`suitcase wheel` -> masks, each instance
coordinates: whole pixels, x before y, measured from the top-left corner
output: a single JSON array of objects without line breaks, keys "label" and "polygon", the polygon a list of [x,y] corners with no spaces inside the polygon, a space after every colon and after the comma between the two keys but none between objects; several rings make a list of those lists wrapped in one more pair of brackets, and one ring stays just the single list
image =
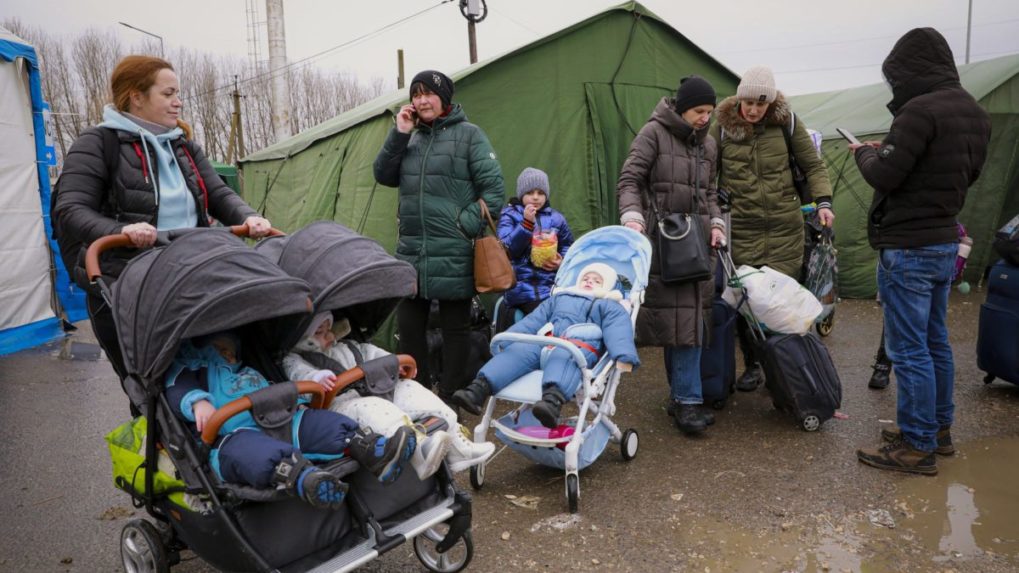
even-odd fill
[{"label": "suitcase wheel", "polygon": [[995,378],[996,377],[992,374],[988,374],[983,378],[983,382],[986,384],[990,384]]},{"label": "suitcase wheel", "polygon": [[728,401],[724,399],[718,399],[720,400],[715,400],[710,403],[711,407],[715,410],[720,410],[724,409]]},{"label": "suitcase wheel", "polygon": [[801,420],[801,426],[805,431],[812,432],[820,429],[821,423],[818,417],[813,415],[809,415]]}]

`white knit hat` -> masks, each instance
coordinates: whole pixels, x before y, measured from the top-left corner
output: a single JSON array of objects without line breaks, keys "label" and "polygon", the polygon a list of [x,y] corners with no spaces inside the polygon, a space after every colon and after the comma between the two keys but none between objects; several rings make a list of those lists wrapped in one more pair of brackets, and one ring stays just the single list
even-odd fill
[{"label": "white knit hat", "polygon": [[738,99],[745,100],[750,100],[763,103],[772,103],[776,98],[777,93],[773,74],[770,68],[763,66],[755,66],[745,72],[737,88],[736,94]]},{"label": "white knit hat", "polygon": [[609,266],[603,263],[591,263],[583,268],[578,275],[578,279],[577,286],[579,287],[584,276],[592,271],[602,277],[603,281],[602,288],[609,291],[614,289],[618,280],[617,272]]},{"label": "white knit hat", "polygon": [[323,311],[314,315],[308,327],[302,336],[302,339],[307,338],[312,336],[321,324],[327,320],[330,321],[330,329],[332,326],[333,317],[331,311]]}]

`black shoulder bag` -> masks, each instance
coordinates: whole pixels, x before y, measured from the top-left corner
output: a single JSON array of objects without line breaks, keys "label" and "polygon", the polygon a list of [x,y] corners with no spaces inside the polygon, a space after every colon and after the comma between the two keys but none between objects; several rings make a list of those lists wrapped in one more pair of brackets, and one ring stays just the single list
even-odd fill
[{"label": "black shoulder bag", "polygon": [[699,192],[699,172],[702,146],[698,145],[696,151],[692,213],[673,213],[663,216],[659,211],[654,192],[648,189],[650,202],[656,218],[658,228],[655,239],[655,251],[659,260],[662,281],[671,284],[682,284],[703,281],[713,276],[707,242],[702,225],[698,206]]}]

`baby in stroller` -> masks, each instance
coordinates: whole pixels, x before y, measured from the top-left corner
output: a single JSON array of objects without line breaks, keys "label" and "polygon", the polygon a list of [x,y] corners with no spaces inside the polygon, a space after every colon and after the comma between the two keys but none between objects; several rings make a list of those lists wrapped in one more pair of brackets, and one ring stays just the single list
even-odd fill
[{"label": "baby in stroller", "polygon": [[[337,395],[329,409],[353,418],[363,427],[370,427],[385,434],[401,431],[411,426],[411,420],[434,416],[447,422],[449,431],[437,431],[428,435],[423,431],[419,432],[419,444],[410,462],[421,480],[435,473],[443,459],[447,461],[450,471],[456,473],[483,462],[494,453],[495,444],[487,443],[477,444],[467,438],[466,431],[458,422],[455,412],[434,394],[412,379],[399,379],[395,383],[389,400],[373,395],[363,386],[356,386]],[[332,312],[324,311],[315,316],[305,335],[282,363],[288,378],[295,380],[313,380],[331,391],[337,374],[380,358],[391,357],[390,353],[370,343],[350,339],[351,327],[347,318],[341,318],[334,324]]]},{"label": "baby in stroller", "polygon": [[[621,371],[628,371],[640,365],[635,343],[631,316],[621,303],[622,295],[616,288],[618,273],[609,265],[595,262],[581,268],[576,286],[558,289],[529,315],[509,328],[509,333],[542,334],[563,338],[571,342],[581,350],[590,369],[606,351],[610,358],[618,363]],[[533,406],[533,415],[546,428],[557,428],[562,405],[573,397],[581,383],[581,371],[569,352],[559,347],[546,348],[520,342],[512,343],[503,351],[497,354],[483,367],[474,381],[453,395],[453,402],[474,414],[479,414],[486,399],[530,371],[542,369],[542,398]]]},{"label": "baby in stroller", "polygon": [[[383,483],[395,482],[401,471],[401,463],[407,460],[415,448],[415,433],[409,428],[400,429],[389,437],[361,431],[355,421],[344,415],[326,410],[299,409],[293,416],[292,438],[289,443],[267,434],[255,422],[250,412],[232,417],[220,428],[218,441],[210,454],[210,466],[222,481],[261,488],[286,489],[313,506],[336,509],[342,505],[348,486],[330,472],[317,468],[310,460],[326,461],[341,458],[345,450]],[[240,363],[240,339],[229,330],[184,341],[166,376],[166,396],[175,414],[194,425],[193,429],[201,432],[218,407],[271,385],[259,372]]]}]

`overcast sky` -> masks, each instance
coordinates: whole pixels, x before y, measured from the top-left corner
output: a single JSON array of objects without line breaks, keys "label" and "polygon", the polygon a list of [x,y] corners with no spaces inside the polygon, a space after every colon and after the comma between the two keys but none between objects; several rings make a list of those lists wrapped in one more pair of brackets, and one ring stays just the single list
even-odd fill
[{"label": "overcast sky", "polygon": [[[897,38],[913,27],[932,26],[941,31],[949,41],[959,64],[965,59],[968,0],[780,0],[726,0],[720,1],[646,0],[642,3],[737,74],[754,65],[768,65],[775,71],[779,89],[793,95],[881,82],[880,63]],[[397,48],[404,48],[407,77],[422,69],[437,68],[450,73],[468,65],[466,22],[460,14],[457,0],[440,4],[440,0],[284,0],[288,60],[331,70],[352,72],[365,81],[379,76],[395,89]],[[43,27],[53,35],[72,37],[89,28],[114,31],[126,47],[140,44],[146,35],[119,25],[119,20],[163,37],[167,50],[183,46],[212,53],[248,58],[247,0],[178,0],[159,2],[132,0],[3,0],[0,16],[15,16],[27,25]],[[485,60],[570,25],[619,2],[615,0],[488,0],[489,16],[477,26],[479,59]],[[1019,0],[973,0],[971,61],[1019,53]],[[265,0],[252,0],[258,11],[262,58],[266,59],[264,15]]]}]

